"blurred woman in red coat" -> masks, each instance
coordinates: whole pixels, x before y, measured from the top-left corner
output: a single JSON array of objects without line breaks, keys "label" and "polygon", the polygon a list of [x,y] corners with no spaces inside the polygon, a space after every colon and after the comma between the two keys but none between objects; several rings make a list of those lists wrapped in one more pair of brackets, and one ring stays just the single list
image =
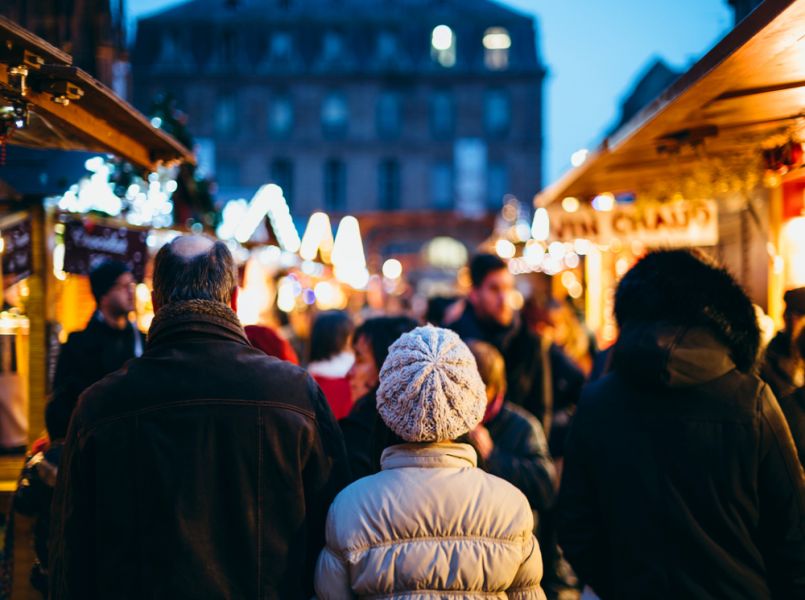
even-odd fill
[{"label": "blurred woman in red coat", "polygon": [[327,311],[319,314],[313,324],[310,342],[310,360],[308,366],[308,371],[320,386],[326,397],[336,419],[339,420],[349,414],[354,401],[351,395],[347,374],[354,362],[354,355],[350,347],[350,340],[354,327],[352,320],[345,311]]}]

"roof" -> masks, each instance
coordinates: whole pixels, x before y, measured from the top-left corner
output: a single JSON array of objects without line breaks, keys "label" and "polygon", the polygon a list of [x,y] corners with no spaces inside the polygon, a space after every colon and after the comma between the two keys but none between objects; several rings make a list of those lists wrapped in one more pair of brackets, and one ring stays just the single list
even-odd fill
[{"label": "roof", "polygon": [[[112,153],[142,168],[152,170],[161,162],[194,161],[191,152],[166,133],[156,128],[140,113],[108,88],[85,72],[73,66],[71,57],[4,17],[0,16],[0,104],[7,107],[15,105],[21,110],[27,109],[29,122],[24,128],[12,130],[8,143],[35,148],[47,148]],[[19,77],[11,73],[12,67],[25,66],[29,72],[23,87]]]},{"label": "roof", "polygon": [[758,168],[759,149],[765,144],[779,144],[795,132],[805,133],[805,0],[766,0],[689,70],[673,83],[655,100],[602,142],[583,165],[570,171],[535,198],[535,203],[544,206],[570,195],[584,200],[604,192],[652,193],[661,182],[668,187],[701,175],[701,168],[715,169],[742,161],[746,164],[734,168]]}]

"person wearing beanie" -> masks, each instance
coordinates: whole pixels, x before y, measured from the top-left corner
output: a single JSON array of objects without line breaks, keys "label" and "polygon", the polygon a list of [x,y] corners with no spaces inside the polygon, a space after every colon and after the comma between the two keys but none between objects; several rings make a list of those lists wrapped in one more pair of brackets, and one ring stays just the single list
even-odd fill
[{"label": "person wearing beanie", "polygon": [[786,292],[784,296],[785,307],[784,316],[784,327],[772,340],[766,350],[761,370],[761,377],[767,382],[778,399],[789,396],[798,388],[805,386],[805,359],[797,350],[796,345],[799,334],[805,327],[805,287],[800,287]]},{"label": "person wearing beanie", "polygon": [[427,598],[488,596],[545,599],[540,585],[542,566],[539,546],[533,534],[533,517],[527,499],[515,486],[478,468],[476,451],[469,445],[458,441],[479,424],[487,409],[487,395],[472,353],[454,332],[426,325],[404,334],[392,345],[380,371],[376,410],[388,428],[399,438],[400,443],[384,449],[380,472],[354,482],[336,497],[327,516],[326,545],[317,562],[315,581],[316,596],[322,600],[361,597]]},{"label": "person wearing beanie", "polygon": [[144,346],[144,337],[129,318],[134,309],[134,297],[135,279],[128,265],[118,260],[107,259],[95,266],[89,276],[91,290],[96,302],[96,309],[84,330],[72,333],[60,351],[54,377],[52,397],[46,408],[46,422],[50,438],[55,440],[65,437],[70,418],[79,396],[87,388],[104,377],[120,368],[129,360],[142,354]]},{"label": "person wearing beanie", "polygon": [[614,598],[781,599],[805,598],[805,477],[783,414],[768,386],[755,375],[760,339],[755,310],[749,298],[730,273],[702,253],[688,250],[665,250],[648,253],[619,281],[613,310],[621,333],[614,347],[612,371],[585,388],[568,437],[558,501],[560,546],[581,580],[590,586],[602,600]]}]

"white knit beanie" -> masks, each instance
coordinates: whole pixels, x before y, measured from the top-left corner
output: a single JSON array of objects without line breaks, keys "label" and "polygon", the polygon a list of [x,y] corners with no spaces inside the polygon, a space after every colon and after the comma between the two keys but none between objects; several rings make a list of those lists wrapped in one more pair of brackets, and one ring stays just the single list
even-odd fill
[{"label": "white knit beanie", "polygon": [[391,347],[379,375],[380,384],[377,394],[377,410],[386,425],[401,438],[410,442],[429,442],[453,440],[473,429],[481,420],[485,412],[487,401],[485,387],[479,374],[474,356],[455,332],[431,326],[417,328],[401,336]]}]

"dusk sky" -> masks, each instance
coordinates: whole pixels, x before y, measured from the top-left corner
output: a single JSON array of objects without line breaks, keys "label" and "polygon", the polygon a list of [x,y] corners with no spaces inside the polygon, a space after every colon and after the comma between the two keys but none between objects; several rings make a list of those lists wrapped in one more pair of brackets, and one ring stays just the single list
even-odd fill
[{"label": "dusk sky", "polygon": [[[726,0],[676,0],[670,3],[651,0],[508,0],[499,2],[535,16],[537,20],[538,46],[547,67],[545,125],[545,159],[546,186],[570,168],[570,155],[579,148],[594,148],[617,117],[619,102],[628,93],[634,80],[657,57],[663,57],[673,68],[686,69],[717,42],[732,26],[732,14]],[[131,19],[180,3],[186,0],[129,0],[128,6]]]}]

